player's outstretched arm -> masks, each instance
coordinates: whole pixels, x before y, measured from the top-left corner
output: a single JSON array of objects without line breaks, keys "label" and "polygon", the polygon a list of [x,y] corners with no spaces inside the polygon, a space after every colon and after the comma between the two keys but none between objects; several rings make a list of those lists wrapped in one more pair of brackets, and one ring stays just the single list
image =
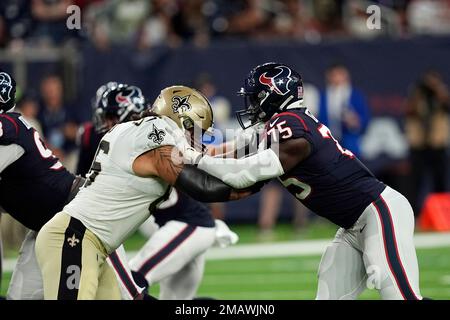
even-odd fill
[{"label": "player's outstretched arm", "polygon": [[271,149],[260,150],[257,153],[245,158],[240,159],[226,158],[228,159],[214,158],[206,155],[201,158],[198,164],[198,167],[237,189],[247,188],[258,182],[278,177],[292,169],[296,165],[303,160],[307,158],[311,151],[310,143],[305,138],[298,138],[283,141],[279,145],[277,153]]},{"label": "player's outstretched arm", "polygon": [[228,184],[237,189],[247,188],[254,185],[257,182],[267,180],[281,176],[285,172],[279,159],[277,154],[271,149],[267,149],[258,152],[248,157],[236,159],[232,158],[215,158],[206,155],[202,157],[198,163],[198,167]]},{"label": "player's outstretched arm", "polygon": [[137,158],[133,164],[133,169],[136,174],[143,177],[158,176],[171,185],[195,199],[204,202],[222,202],[232,200],[236,200],[250,195],[253,192],[249,190],[242,190],[238,191],[234,190],[227,184],[192,165],[187,165],[183,163],[183,157],[180,151],[176,148],[172,146],[163,146],[147,152]]}]

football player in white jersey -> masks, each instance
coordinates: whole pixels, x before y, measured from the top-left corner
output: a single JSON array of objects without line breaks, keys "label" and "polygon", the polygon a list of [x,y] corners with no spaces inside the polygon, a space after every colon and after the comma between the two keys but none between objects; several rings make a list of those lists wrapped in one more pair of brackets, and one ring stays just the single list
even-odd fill
[{"label": "football player in white jersey", "polygon": [[[174,299],[189,300],[194,298],[202,278],[205,262],[205,253],[214,244],[224,246],[234,243],[239,238],[221,221],[215,221],[206,205],[173,188],[169,197],[139,229],[145,229],[145,234],[149,239],[130,262],[131,270],[127,270],[128,265],[125,253],[122,247],[110,254],[107,261],[115,271],[122,293],[122,298],[128,300],[141,297],[141,288],[132,281],[136,280],[144,288],[160,282],[159,299]],[[98,144],[105,133],[120,121],[123,110],[127,110],[132,102],[120,97],[129,96],[133,100],[133,91],[141,92],[138,87],[110,82],[109,85],[100,87],[98,97],[94,103],[94,112],[95,116],[93,124],[85,127],[91,130],[80,140],[87,141],[83,150],[86,156],[80,156],[79,167],[84,168],[89,168],[95,153],[92,144]],[[163,89],[154,104],[152,111],[170,118],[176,122],[180,122],[179,114],[185,117],[196,118],[191,102],[192,89],[181,86],[174,86]],[[205,127],[212,127],[212,117],[209,123],[205,123]],[[116,100],[125,100],[119,104]]]},{"label": "football player in white jersey", "polygon": [[181,126],[168,117],[148,113],[140,119],[116,125],[101,140],[98,150],[85,184],[72,202],[67,205],[47,223],[41,229],[36,240],[36,255],[44,280],[44,299],[94,299],[100,295],[105,299],[117,297],[111,283],[105,283],[104,274],[107,269],[106,257],[115,250],[144,222],[160,203],[168,197],[172,186],[194,198],[206,202],[219,202],[239,199],[252,193],[248,190],[236,191],[221,181],[185,162],[190,146],[186,138],[196,125],[206,131],[205,123],[209,123],[212,115],[209,103],[204,96],[193,89],[190,99],[192,108],[197,109],[199,122],[185,116],[180,120]]}]

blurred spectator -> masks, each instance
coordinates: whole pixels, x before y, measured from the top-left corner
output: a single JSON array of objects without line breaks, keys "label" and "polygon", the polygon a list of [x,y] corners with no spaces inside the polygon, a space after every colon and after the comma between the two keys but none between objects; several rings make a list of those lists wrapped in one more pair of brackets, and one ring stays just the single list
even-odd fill
[{"label": "blurred spectator", "polygon": [[229,25],[227,30],[229,34],[257,36],[269,25],[269,14],[265,11],[263,6],[265,1],[253,0],[247,0],[245,1],[239,1],[242,9],[240,10],[229,18]]},{"label": "blurred spectator", "polygon": [[320,102],[320,92],[316,86],[310,83],[304,81],[303,86],[304,90],[303,105],[309,109],[312,114],[317,115],[318,113],[319,106]]},{"label": "blurred spectator", "polygon": [[[413,1],[401,0],[378,0],[367,2],[351,0],[182,0],[2,0],[0,4],[0,46],[6,46],[23,41],[59,45],[66,39],[80,36],[77,30],[70,30],[66,28],[67,7],[74,4],[81,8],[83,27],[96,47],[102,50],[108,50],[112,44],[132,43],[141,49],[163,44],[175,47],[185,40],[200,46],[207,46],[213,36],[242,37],[261,40],[276,39],[288,39],[303,40],[314,43],[328,37],[357,37],[370,38],[380,35],[401,36],[408,32],[412,34],[450,34],[450,0],[417,0]],[[366,9],[373,2],[382,8],[382,20],[381,29],[368,29],[366,24],[368,16]]]},{"label": "blurred spectator", "polygon": [[352,33],[354,36],[369,39],[383,34],[386,29],[386,27],[383,28],[380,22],[380,29],[369,29],[367,26],[367,21],[369,16],[366,11],[368,4],[357,0],[352,0],[347,2],[346,10],[344,12],[345,19],[344,20],[345,25],[348,31]]},{"label": "blurred spectator", "polygon": [[79,7],[81,7],[80,8],[82,12],[86,9],[87,9],[91,6],[96,3],[99,3],[104,1],[106,0],[73,0],[73,3]]},{"label": "blurred spectator", "polygon": [[305,26],[307,18],[306,17],[302,2],[297,0],[284,0],[280,1],[278,6],[280,9],[275,12],[273,20],[274,30],[276,35],[291,38],[297,39],[301,39],[304,37],[305,31],[306,26]]},{"label": "blurred spectator", "polygon": [[[219,96],[216,94],[217,89],[210,76],[211,75],[205,73],[198,76],[194,84],[194,87],[204,94],[210,102],[213,111],[214,119],[214,137],[211,143],[218,144],[224,142],[225,136],[225,129],[229,128],[231,107],[229,102],[225,97]],[[210,206],[213,216],[217,219],[224,219],[225,215],[225,207],[223,203],[211,203]]]},{"label": "blurred spectator", "polygon": [[29,0],[2,0],[0,3],[0,46],[6,46],[11,41],[17,41],[21,42],[24,38],[28,36],[32,30],[33,24],[33,19],[31,13],[31,6]]},{"label": "blurred spectator", "polygon": [[209,74],[204,73],[199,75],[194,83],[194,87],[204,94],[210,102],[213,111],[214,119],[214,128],[220,131],[213,143],[218,144],[224,142],[225,136],[225,129],[230,127],[230,120],[231,106],[229,102],[225,97],[217,95],[217,89],[211,78]]},{"label": "blurred spectator", "polygon": [[341,143],[343,147],[351,150],[356,156],[360,156],[360,140],[369,122],[369,110],[364,95],[357,89],[352,86],[348,69],[343,64],[334,64],[327,69],[326,74],[326,89],[321,93],[319,111],[318,117],[320,121],[328,127],[335,138]]},{"label": "blurred spectator", "polygon": [[7,32],[5,19],[2,17],[4,16],[0,16],[0,48],[6,46],[8,39],[8,37]]},{"label": "blurred spectator", "polygon": [[331,35],[335,36],[344,35],[347,33],[344,25],[342,20],[343,10],[343,6],[346,1],[340,0],[317,0],[313,2],[314,17],[312,21],[312,24],[316,30],[322,34],[327,35]]},{"label": "blurred spectator", "polygon": [[86,14],[86,19],[92,23],[90,33],[95,45],[100,49],[104,50],[109,48],[110,43],[114,44],[135,43],[137,39],[139,29],[144,22],[150,11],[150,1],[146,0],[114,0],[110,1],[104,1],[92,7]]},{"label": "blurred spectator", "polygon": [[425,181],[425,176],[428,170],[431,172],[432,181],[431,192],[443,192],[447,190],[448,165],[447,150],[450,143],[450,123],[449,119],[450,105],[450,93],[441,76],[437,71],[432,70],[426,72],[414,87],[409,97],[407,106],[406,127],[406,133],[410,148],[410,155],[412,167],[412,178],[414,190],[414,205],[416,214],[419,214],[420,208],[419,196]]},{"label": "blurred spectator", "polygon": [[411,33],[420,34],[450,34],[450,0],[442,0],[438,1],[434,0],[415,0],[408,6],[407,15],[409,23],[409,28]]},{"label": "blurred spectator", "polygon": [[47,76],[42,80],[40,89],[41,91],[41,102],[39,118],[42,125],[45,138],[53,152],[62,159],[64,159],[65,154],[76,149],[75,141],[78,128],[75,122],[70,117],[64,101],[62,79],[57,75],[53,74]]},{"label": "blurred spectator", "polygon": [[263,188],[261,193],[259,206],[258,221],[259,235],[259,239],[263,241],[272,241],[274,235],[273,233],[277,218],[278,218],[282,203],[282,187],[278,181],[272,181]]},{"label": "blurred spectator", "polygon": [[20,99],[17,105],[17,109],[22,115],[25,120],[38,132],[41,137],[44,137],[41,124],[37,118],[39,111],[39,106],[37,101],[32,95],[26,94]]},{"label": "blurred spectator", "polygon": [[76,30],[69,30],[66,25],[66,21],[68,16],[67,11],[68,7],[73,4],[73,0],[31,0],[31,10],[33,18],[35,22],[32,33],[32,36],[36,38],[41,42],[48,42],[51,44],[60,44],[68,38],[76,35]]},{"label": "blurred spectator", "polygon": [[172,18],[178,8],[175,2],[170,0],[151,0],[152,7],[149,15],[141,27],[138,40],[138,49],[144,49],[153,46],[166,44],[170,46],[176,46],[181,42],[180,37],[174,32],[174,28],[172,24]]},{"label": "blurred spectator", "polygon": [[209,40],[209,27],[206,18],[202,11],[203,5],[203,0],[191,0],[187,1],[179,1],[179,9],[172,18],[172,24],[173,30],[180,38],[187,39],[191,39],[197,46],[204,46],[208,44]]}]

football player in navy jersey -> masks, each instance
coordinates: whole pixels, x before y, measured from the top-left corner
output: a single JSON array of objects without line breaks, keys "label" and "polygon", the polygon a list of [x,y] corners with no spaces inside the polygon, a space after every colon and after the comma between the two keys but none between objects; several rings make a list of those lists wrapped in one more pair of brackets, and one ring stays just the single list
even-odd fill
[{"label": "football player in navy jersey", "polygon": [[247,129],[259,123],[265,123],[257,153],[242,159],[219,159],[203,156],[197,166],[236,188],[247,187],[257,181],[277,177],[290,193],[316,214],[326,218],[340,227],[334,240],[326,250],[320,263],[317,299],[356,299],[366,286],[371,286],[379,291],[382,299],[422,299],[419,288],[419,271],[413,239],[414,229],[414,214],[408,200],[401,194],[378,180],[350,150],[344,149],[332,135],[329,129],[315,118],[303,104],[303,88],[301,75],[284,64],[268,63],[252,68],[239,93],[245,98],[246,109],[237,113],[242,128]]},{"label": "football player in navy jersey", "polygon": [[[204,204],[193,199],[180,191],[173,189],[167,201],[163,202],[146,224],[154,231],[149,234],[149,240],[130,262],[130,267],[137,282],[143,286],[150,286],[160,282],[160,299],[181,299],[185,300],[194,298],[203,275],[205,261],[204,257],[206,252],[216,241],[216,231],[222,235],[222,244],[226,242],[230,244],[237,241],[237,236],[229,230],[223,222],[219,222],[216,230],[216,223],[212,217],[209,208]],[[117,98],[137,93],[136,97],[144,100],[141,90],[137,87],[111,82],[98,88],[94,106],[94,119],[92,123],[84,126],[84,131],[81,136],[81,143],[80,157],[78,165],[79,173],[83,174],[82,168],[89,168],[94,157],[97,146],[91,145],[100,141],[104,134],[116,124],[122,122],[120,115],[129,105],[134,98],[126,99],[119,104]],[[113,253],[110,257],[111,265],[116,269],[126,266],[127,262],[122,250],[118,253]],[[156,102],[154,111],[159,114],[173,117],[172,106]],[[162,90],[161,97],[155,101],[170,101],[172,105],[176,103],[171,92],[177,87],[172,87]],[[124,299],[129,299],[129,290],[133,285],[119,277]],[[184,102],[187,107],[190,102],[189,97]]]},{"label": "football player in navy jersey", "polygon": [[30,229],[22,245],[17,264],[14,271],[8,292],[8,299],[43,299],[42,286],[35,287],[31,283],[40,281],[41,277],[34,254],[34,244],[37,232],[40,228],[74,196],[82,181],[66,170],[60,162],[47,147],[35,129],[31,127],[19,113],[14,112],[16,84],[13,78],[6,72],[0,70],[0,206],[14,218],[25,226]]},{"label": "football player in navy jersey", "polygon": [[[97,110],[103,113],[103,111],[98,108],[100,104],[102,96],[108,89],[119,86],[117,82],[108,82],[97,89],[95,97],[92,102],[92,109],[94,113],[93,121],[87,122],[80,127],[77,139],[77,144],[79,148],[79,156],[76,171],[77,174],[84,176],[89,172],[91,164],[97,150],[97,148],[104,133],[98,131],[102,131],[96,123],[100,120],[98,115],[96,115]],[[118,117],[114,114],[114,118]]]},{"label": "football player in navy jersey", "polygon": [[[0,70],[0,206],[13,217],[25,226],[30,229],[23,241],[7,293],[7,298],[13,300],[40,300],[44,298],[42,277],[35,255],[35,244],[37,233],[41,228],[47,222],[69,202],[73,199],[85,180],[79,176],[75,176],[68,171],[64,167],[46,146],[44,142],[34,128],[31,127],[19,113],[14,112],[16,84],[13,78],[7,73]],[[134,289],[131,292],[132,298],[143,298],[142,289],[133,282],[130,273],[127,284]],[[119,293],[119,287],[116,279],[119,275],[120,269],[115,269],[116,275],[111,268],[106,274],[116,286]],[[143,110],[129,108],[127,116],[136,114]],[[120,247],[119,252],[124,250]]]}]

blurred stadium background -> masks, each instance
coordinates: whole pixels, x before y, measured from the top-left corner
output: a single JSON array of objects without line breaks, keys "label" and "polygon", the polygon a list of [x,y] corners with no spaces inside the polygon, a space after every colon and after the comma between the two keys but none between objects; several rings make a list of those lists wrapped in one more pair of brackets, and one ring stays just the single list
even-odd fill
[{"label": "blurred stadium background", "polygon": [[[91,119],[91,101],[97,88],[108,81],[118,81],[140,86],[151,102],[166,85],[183,84],[196,87],[211,99],[215,114],[216,126],[220,129],[238,127],[233,113],[244,103],[235,94],[247,72],[255,65],[269,61],[278,61],[290,65],[301,73],[304,79],[306,105],[319,117],[334,122],[333,132],[343,146],[353,149],[378,177],[407,196],[415,209],[417,225],[417,244],[423,296],[450,299],[450,156],[450,92],[450,0],[384,0],[374,1],[352,0],[109,0],[1,0],[0,5],[0,67],[14,74],[19,86],[17,107],[45,138],[48,145],[70,170],[75,171],[77,160],[77,131],[80,126]],[[311,299],[315,297],[316,272],[323,247],[334,235],[336,228],[299,205],[274,182],[260,193],[240,202],[212,206],[214,216],[227,220],[242,239],[235,248],[210,252],[205,275],[199,294],[230,299]],[[25,231],[6,215],[2,215],[1,226],[7,264],[0,293],[4,296],[17,251]],[[346,90],[352,92],[350,101],[342,101],[341,112],[333,112],[337,106],[327,98]],[[137,234],[125,244],[130,251],[136,250],[146,241],[142,235]],[[376,292],[370,289],[361,298],[377,298]],[[353,112],[344,104],[353,104]],[[218,135],[213,143],[221,142]]]}]

